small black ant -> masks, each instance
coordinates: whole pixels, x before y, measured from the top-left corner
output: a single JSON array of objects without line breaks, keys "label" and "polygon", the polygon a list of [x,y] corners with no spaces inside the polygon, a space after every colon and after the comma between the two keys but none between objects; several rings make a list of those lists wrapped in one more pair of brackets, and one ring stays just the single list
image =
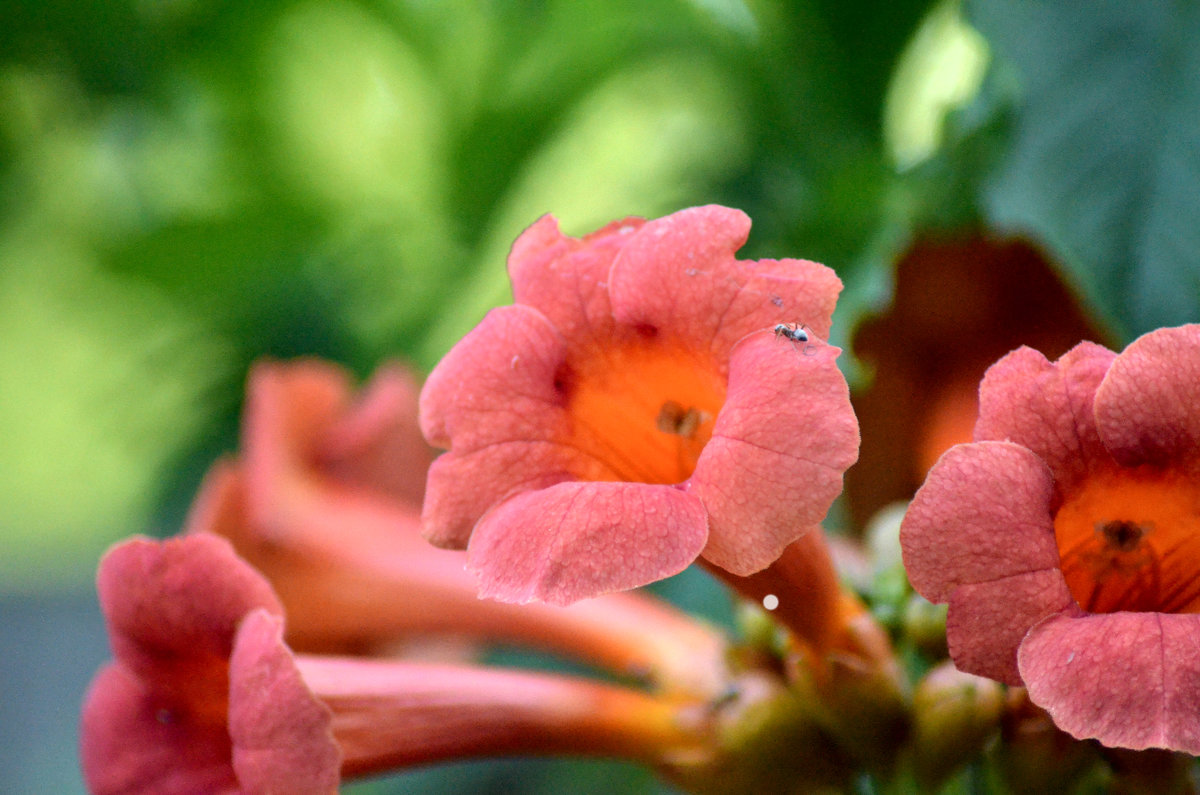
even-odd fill
[{"label": "small black ant", "polygon": [[775,336],[785,338],[793,342],[809,342],[809,338],[806,326],[797,324],[791,324],[779,323],[774,328],[774,332]]},{"label": "small black ant", "polygon": [[810,340],[806,325],[793,323],[791,324],[783,323],[775,324],[774,333],[777,338],[784,338],[795,344],[804,343],[804,347],[802,351],[803,355],[814,355],[816,351]]}]

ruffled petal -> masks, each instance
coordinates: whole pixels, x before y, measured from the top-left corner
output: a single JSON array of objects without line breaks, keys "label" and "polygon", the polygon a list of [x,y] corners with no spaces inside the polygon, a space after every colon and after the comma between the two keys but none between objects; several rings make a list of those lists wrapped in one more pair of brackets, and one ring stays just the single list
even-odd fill
[{"label": "ruffled petal", "polygon": [[1110,457],[1101,442],[1096,428],[1093,406],[1096,390],[1116,355],[1100,345],[1084,341],[1052,364],[1038,351],[1023,347],[1005,356],[988,370],[980,386],[980,409],[974,440],[1011,441],[1030,449],[1051,468],[1061,494],[1068,492],[1084,477],[1094,463],[1110,461]]},{"label": "ruffled petal", "polygon": [[449,549],[465,549],[473,528],[490,507],[521,491],[542,489],[560,482],[579,479],[581,475],[580,457],[576,451],[551,442],[531,441],[514,441],[482,448],[465,454],[447,453],[435,460],[428,473],[428,495],[422,509],[422,535],[434,545]]},{"label": "ruffled petal", "polygon": [[1184,464],[1194,465],[1200,457],[1200,324],[1155,330],[1134,341],[1116,358],[1096,394],[1095,410],[1099,433],[1113,456],[1124,466]]},{"label": "ruffled petal", "polygon": [[515,302],[538,309],[567,339],[585,344],[611,334],[614,326],[607,286],[609,271],[616,255],[645,222],[641,219],[631,218],[616,221],[578,240],[560,233],[556,219],[548,214],[524,231],[514,244],[507,263]]},{"label": "ruffled petal", "polygon": [[[467,546],[485,592],[511,602],[540,597],[561,603],[666,576],[692,561],[679,550],[701,551],[710,537],[701,492],[711,486],[727,521],[711,557],[744,574],[764,568],[784,547],[823,517],[857,451],[857,427],[849,408],[844,380],[832,362],[838,351],[823,345],[841,282],[824,266],[798,260],[739,262],[734,257],[749,232],[749,219],[740,211],[713,206],[693,208],[651,222],[627,218],[579,240],[564,236],[550,216],[532,225],[515,244],[509,262],[517,304],[494,311],[447,355],[427,381],[421,397],[422,429],[429,441],[451,451],[430,469],[423,533],[441,546]],[[619,516],[627,496],[658,508],[685,504],[684,513],[659,518],[662,524],[684,528],[675,543],[661,537],[642,515]],[[758,361],[751,354],[729,385],[738,342],[759,331],[758,346],[775,354]],[[812,346],[771,338],[780,323],[805,323],[811,328]],[[529,507],[591,501],[603,509],[582,519]],[[602,526],[614,533],[611,548],[642,557],[637,566],[602,559],[610,551],[596,540]],[[765,405],[763,396],[801,402],[781,420]],[[582,561],[578,549],[600,547],[600,561]],[[711,447],[713,477],[696,476]],[[634,534],[649,527],[644,550],[636,549]],[[823,368],[827,380],[800,375],[800,370]],[[578,577],[563,572],[567,559],[581,567]],[[730,389],[745,391],[728,403]]]},{"label": "ruffled petal", "polygon": [[1094,738],[1106,745],[1133,749],[1162,748],[1200,755],[1200,615],[1120,612],[1094,615],[1066,614],[1049,619],[1033,629],[1022,644],[1019,657],[1020,672],[1033,702],[1047,710],[1058,726],[1079,739]]},{"label": "ruffled petal", "polygon": [[433,452],[422,436],[417,418],[420,387],[415,376],[408,368],[396,363],[386,363],[377,369],[347,411],[337,418],[318,441],[316,449],[317,463],[333,480],[368,489],[382,496],[415,506],[420,505],[425,490],[425,473],[433,457]]},{"label": "ruffled petal", "polygon": [[80,728],[80,754],[83,777],[88,791],[94,795],[133,795],[138,792],[153,795],[188,795],[192,793],[232,794],[241,792],[230,762],[230,742],[224,722],[209,720],[204,716],[176,709],[174,704],[150,693],[128,669],[119,664],[110,664],[102,668],[93,679],[83,703]]},{"label": "ruffled petal", "polygon": [[267,532],[285,534],[292,532],[298,507],[318,491],[330,496],[349,491],[376,495],[380,501],[416,509],[424,491],[425,472],[433,453],[421,437],[416,420],[416,382],[405,369],[395,364],[381,367],[357,400],[353,398],[352,380],[344,368],[322,361],[304,359],[287,363],[263,362],[254,366],[249,379],[243,431],[244,476],[247,488],[247,507],[255,523]]},{"label": "ruffled petal", "polygon": [[694,207],[648,223],[633,236],[614,262],[609,285],[613,314],[620,323],[670,333],[703,347],[718,360],[724,360],[731,348],[746,334],[782,323],[806,324],[816,337],[827,338],[841,282],[829,267],[803,260],[736,261],[734,254],[748,238],[751,220],[740,211],[718,206]]},{"label": "ruffled petal", "polygon": [[492,510],[476,527],[468,547],[468,567],[479,578],[480,596],[518,604],[536,600],[563,605],[610,592],[634,588],[678,573],[698,556],[708,536],[706,512],[700,500],[673,487],[635,483],[590,483],[568,482],[535,492],[523,492]]},{"label": "ruffled petal", "polygon": [[841,490],[843,472],[858,458],[858,426],[850,404],[847,384],[836,364],[839,348],[821,344],[806,355],[790,342],[765,331],[745,339],[732,351],[727,399],[717,418],[712,438],[704,448],[690,482],[690,492],[702,500],[710,515],[709,539],[703,553],[706,560],[734,574],[747,577],[771,564],[785,547],[822,519]]},{"label": "ruffled petal", "polygon": [[[108,625],[114,656],[152,685],[159,683],[168,690],[175,690],[181,677],[187,678],[181,660],[195,665],[194,673],[210,668],[209,662],[228,658],[237,626],[247,611],[261,607],[276,615],[282,615],[282,607],[266,579],[236,555],[228,541],[213,535],[198,534],[160,541],[136,537],[114,547],[102,558],[97,577],[100,604]],[[199,691],[205,678],[191,677],[189,684]],[[224,674],[224,670],[213,672],[214,685]],[[197,698],[212,695],[197,692]]]},{"label": "ruffled petal", "polygon": [[242,786],[251,792],[330,793],[337,790],[340,778],[341,752],[333,738],[331,711],[305,686],[291,652],[282,640],[282,620],[257,609],[246,616],[239,630],[230,663],[229,734],[232,741],[232,764]]},{"label": "ruffled petal", "polygon": [[1051,511],[1054,498],[1054,480],[1048,468],[1035,454],[1020,445],[1003,442],[980,442],[953,447],[939,460],[912,501],[902,523],[900,539],[906,570],[915,589],[932,602],[944,602],[958,585],[990,581],[1019,574],[1058,568],[1059,562]]},{"label": "ruffled petal", "polygon": [[546,440],[566,437],[565,397],[555,381],[566,354],[566,340],[539,311],[519,304],[495,308],[438,363],[426,382],[420,398],[421,428],[430,444],[450,448],[462,454],[490,444],[518,440]]},{"label": "ruffled petal", "polygon": [[249,503],[257,521],[268,523],[273,517],[272,506],[286,502],[297,481],[303,481],[306,470],[316,458],[318,442],[345,408],[349,397],[349,375],[338,367],[318,360],[302,360],[285,364],[271,361],[258,362],[251,370],[248,378],[246,406],[243,417],[242,435],[248,491],[255,497]]},{"label": "ruffled petal", "polygon": [[1022,684],[1017,664],[1017,652],[1022,640],[1031,627],[1046,617],[1076,607],[1061,573],[1055,569],[1022,573],[986,582],[958,586],[950,595],[946,634],[951,657],[960,670],[1016,685]]}]

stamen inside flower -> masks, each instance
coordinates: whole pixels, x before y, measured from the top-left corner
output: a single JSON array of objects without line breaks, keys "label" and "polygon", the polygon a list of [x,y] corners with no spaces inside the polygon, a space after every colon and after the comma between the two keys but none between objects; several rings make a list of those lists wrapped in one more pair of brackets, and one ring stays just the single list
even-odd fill
[{"label": "stamen inside flower", "polygon": [[1093,474],[1075,494],[1068,497],[1055,516],[1055,533],[1065,580],[1078,605],[1090,612],[1147,611],[1173,613],[1200,613],[1200,483],[1178,472],[1150,467],[1105,469]]},{"label": "stamen inside flower", "polygon": [[713,425],[725,397],[725,382],[713,360],[683,345],[661,340],[652,331],[640,331],[627,340],[612,347],[591,346],[565,364],[558,380],[572,419],[570,443],[600,464],[590,476],[591,480],[674,484],[690,478],[703,447],[711,437]]}]

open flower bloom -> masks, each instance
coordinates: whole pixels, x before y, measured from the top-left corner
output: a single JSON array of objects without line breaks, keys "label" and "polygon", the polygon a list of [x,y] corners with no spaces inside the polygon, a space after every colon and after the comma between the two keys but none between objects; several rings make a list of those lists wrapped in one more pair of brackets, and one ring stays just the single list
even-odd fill
[{"label": "open flower bloom", "polygon": [[500,754],[566,753],[620,756],[652,764],[676,763],[700,757],[709,738],[706,714],[684,701],[660,700],[633,690],[540,673],[293,654],[282,640],[282,614],[268,583],[217,536],[197,534],[163,542],[136,538],[112,548],[101,563],[97,582],[115,659],[95,676],[86,697],[81,720],[81,757],[85,780],[92,793],[330,793],[344,776],[365,775],[415,763]]},{"label": "open flower bloom", "polygon": [[1091,343],[1081,343],[1053,364],[1032,349],[1017,349],[990,368],[980,388],[980,413],[973,443],[954,447],[940,459],[911,505],[900,532],[905,561],[913,586],[931,601],[950,602],[947,631],[952,656],[960,669],[1027,687],[1030,698],[1071,735],[1129,749],[1156,747],[1200,754],[1200,325],[1152,331],[1118,354]]},{"label": "open flower bloom", "polygon": [[187,521],[188,532],[212,532],[230,539],[238,553],[266,576],[288,612],[288,644],[301,651],[368,651],[416,636],[459,637],[540,647],[629,676],[645,677],[661,686],[696,693],[716,693],[725,686],[724,639],[719,633],[646,594],[617,594],[565,608],[540,604],[519,606],[478,599],[474,579],[464,568],[464,553],[433,548],[419,536],[419,505],[431,452],[416,429],[417,389],[415,380],[397,365],[380,368],[358,397],[348,374],[333,363],[309,360],[258,363],[250,373],[239,460],[219,462],[207,476]]},{"label": "open flower bloom", "polygon": [[[422,520],[425,536],[439,546],[466,549],[481,595],[512,602],[539,600],[561,604],[645,584],[677,573],[701,555],[710,563],[741,577],[768,567],[786,546],[818,525],[841,488],[843,472],[857,457],[858,434],[844,379],[834,363],[839,350],[824,343],[841,281],[826,267],[801,260],[736,261],[734,254],[747,238],[751,221],[740,211],[707,205],[652,221],[621,220],[579,240],[562,235],[550,215],[539,220],[516,240],[508,263],[516,304],[491,311],[433,370],[421,395],[421,426],[429,442],[450,450],[431,466]],[[807,325],[808,342],[790,338],[777,324]]]}]

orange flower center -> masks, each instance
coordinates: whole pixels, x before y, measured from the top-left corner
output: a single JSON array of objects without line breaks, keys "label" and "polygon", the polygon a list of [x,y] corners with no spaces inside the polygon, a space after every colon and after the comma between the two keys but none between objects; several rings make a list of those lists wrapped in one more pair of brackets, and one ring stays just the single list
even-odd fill
[{"label": "orange flower center", "polygon": [[713,425],[725,398],[725,380],[710,356],[674,342],[661,339],[652,332],[634,334],[614,346],[592,346],[568,361],[559,375],[558,384],[565,393],[572,422],[570,443],[599,464],[583,476],[591,480],[675,484],[690,478],[702,449],[711,437]]},{"label": "orange flower center", "polygon": [[1200,481],[1181,472],[1148,467],[1113,468],[1094,473],[1075,494],[1066,500],[1055,517],[1056,540],[1066,582],[1077,603],[1088,612],[1146,611],[1176,613],[1200,612]]}]

